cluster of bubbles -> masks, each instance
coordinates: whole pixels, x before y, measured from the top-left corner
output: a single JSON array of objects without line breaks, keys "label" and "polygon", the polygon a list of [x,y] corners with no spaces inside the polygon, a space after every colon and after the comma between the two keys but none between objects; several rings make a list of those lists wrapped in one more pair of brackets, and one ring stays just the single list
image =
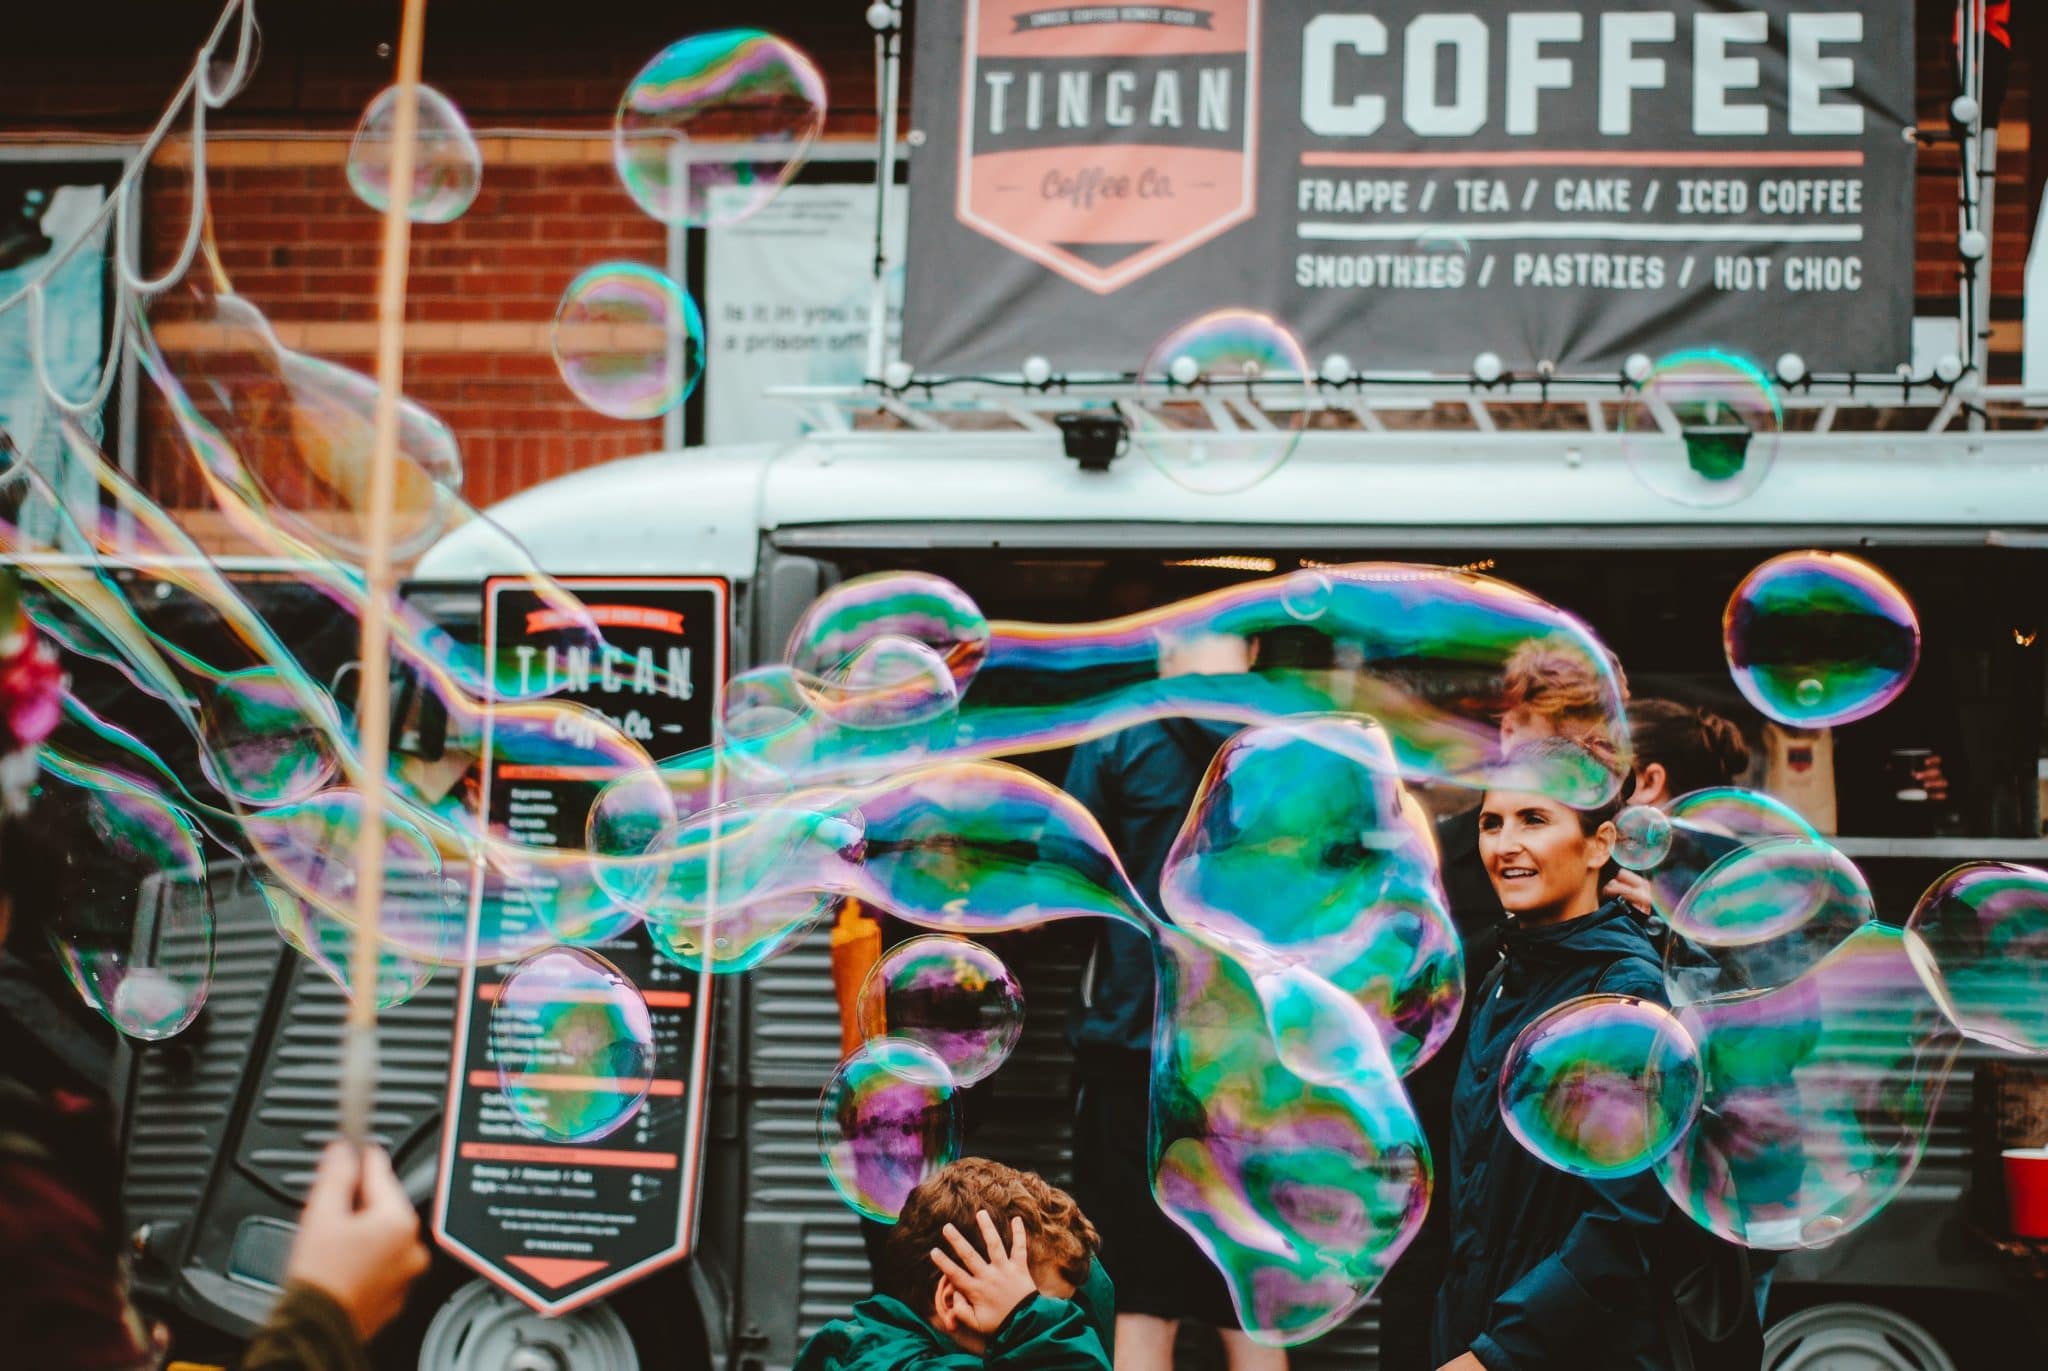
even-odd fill
[{"label": "cluster of bubbles", "polygon": [[[1302,570],[1099,624],[992,623],[960,588],[922,572],[861,578],[830,589],[798,623],[784,656],[729,683],[712,745],[661,761],[604,716],[553,695],[598,671],[666,689],[669,666],[614,649],[597,617],[464,501],[454,436],[421,406],[400,409],[397,553],[411,557],[452,531],[495,542],[550,636],[543,658],[462,642],[363,575],[374,385],[363,375],[288,349],[217,267],[130,292],[121,320],[221,525],[318,592],[341,628],[386,623],[416,721],[435,720],[435,749],[400,747],[384,775],[364,767],[355,713],[177,521],[65,418],[62,472],[24,456],[0,473],[0,549],[31,583],[27,611],[75,669],[62,730],[40,749],[47,805],[73,828],[52,938],[83,1000],[134,1039],[161,1040],[195,1022],[212,976],[214,904],[227,873],[252,873],[278,935],[352,992],[358,842],[370,793],[384,809],[375,997],[397,1005],[446,965],[498,966],[489,1027],[499,1098],[534,1136],[570,1144],[616,1133],[661,1089],[649,1001],[596,947],[643,928],[656,952],[697,973],[739,974],[784,952],[851,899],[932,931],[882,958],[857,1005],[863,1041],[832,1073],[817,1110],[825,1170],[854,1209],[883,1221],[959,1146],[959,1092],[999,1070],[1023,1031],[1018,983],[981,937],[1069,918],[1114,919],[1148,938],[1159,980],[1149,1135],[1155,1199],[1217,1264],[1248,1331],[1277,1344],[1311,1339],[1354,1312],[1415,1236],[1430,1199],[1433,1164],[1402,1079],[1444,1046],[1460,1014],[1465,970],[1414,782],[1480,787],[1490,778],[1503,676],[1530,649],[1576,662],[1613,737],[1624,737],[1621,686],[1599,641],[1575,618],[1506,582],[1442,567],[1379,563]],[[1863,877],[1814,827],[1768,796],[1723,788],[1622,815],[1620,848],[1665,926],[1668,1008],[1614,996],[1559,1005],[1515,1043],[1500,1089],[1507,1123],[1534,1153],[1588,1178],[1652,1171],[1691,1220],[1731,1240],[1773,1249],[1828,1242],[1871,1218],[1912,1176],[1960,1034],[2013,1051],[2048,1052],[2048,875],[1978,862],[1936,881],[1902,929],[1877,923]],[[634,200],[661,221],[699,226],[757,210],[794,171],[823,123],[824,89],[811,63],[772,35],[737,30],[679,42],[635,76],[614,125],[618,172]],[[1807,552],[1760,566],[1725,618],[1730,671],[1764,713],[1805,727],[1866,716],[1903,690],[1917,655],[1918,624],[1896,587],[1855,559]],[[1306,420],[1310,370],[1297,340],[1267,316],[1223,310],[1175,331],[1146,362],[1136,441],[1171,478],[1196,490],[1238,490],[1287,460]],[[1095,820],[1069,795],[999,756],[1059,747],[1175,715],[1237,725],[1202,781],[1148,908]],[[1675,500],[1719,504],[1751,491],[1769,465],[1779,420],[1767,380],[1733,359],[1701,352],[1670,359],[1642,382],[1625,430],[1637,474]],[[676,284],[642,266],[603,264],[572,283],[554,337],[565,380],[593,407],[644,419],[680,402],[702,366],[702,322]],[[481,156],[452,104],[423,91],[413,184],[392,186],[390,92],[367,111],[347,168],[358,194],[428,224],[450,221],[477,198]],[[538,843],[484,819],[475,792],[485,764],[597,778],[582,842]],[[1231,669],[1160,670],[1168,649],[1284,636],[1289,652]],[[1610,800],[1618,776],[1592,764],[1544,775],[1542,790],[1580,808]],[[228,74],[200,83],[208,104],[245,79],[251,38]],[[53,531],[22,517],[32,499],[60,514]]]},{"label": "cluster of bubbles", "polygon": [[1529,1027],[1513,1046],[1499,1086],[1507,1125],[1534,1154],[1577,1175],[1613,1176],[1652,1171],[1679,1210],[1720,1238],[1767,1250],[1824,1245],[1868,1222],[1907,1184],[1919,1162],[1962,1037],[2012,1052],[2048,1053],[2048,875],[1995,861],[1965,864],[1931,884],[1903,928],[1879,922],[1863,875],[1803,818],[1773,798],[1735,787],[1682,795],[1660,811],[1635,806],[1618,816],[1617,860],[1646,876],[1652,910],[1665,928],[1665,983],[1673,1010],[1603,995],[1569,1001]]},{"label": "cluster of bubbles", "polygon": [[[737,223],[762,209],[803,165],[824,126],[828,100],[822,75],[803,51],[771,33],[733,28],[686,38],[661,51],[636,73],[622,93],[613,123],[613,158],[621,186],[640,209],[663,224],[701,228]],[[693,391],[705,367],[705,331],[701,312],[687,291],[663,270],[633,261],[606,261],[583,271],[565,290],[554,317],[553,351],[562,379],[579,401],[598,413],[627,421],[656,418],[671,411]],[[483,152],[456,104],[433,86],[418,85],[411,185],[402,192],[392,185],[399,89],[384,89],[366,108],[349,149],[345,175],[358,198],[381,213],[399,201],[412,223],[440,225],[459,219],[477,200],[483,181]]]}]

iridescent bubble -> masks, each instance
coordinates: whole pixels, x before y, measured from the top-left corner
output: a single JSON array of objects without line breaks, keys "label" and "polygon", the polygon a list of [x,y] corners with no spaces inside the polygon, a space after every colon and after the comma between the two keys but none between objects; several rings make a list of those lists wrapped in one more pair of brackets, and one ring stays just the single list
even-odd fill
[{"label": "iridescent bubble", "polygon": [[585,406],[610,417],[627,420],[650,419],[669,412],[696,388],[705,364],[704,320],[693,299],[663,271],[634,262],[608,262],[585,270],[565,289],[554,319],[551,344],[558,369],[570,390]]},{"label": "iridescent bubble", "polygon": [[1619,420],[1625,458],[1638,481],[1663,498],[1687,506],[1708,507],[1735,503],[1751,495],[1765,481],[1774,462],[1782,423],[1782,406],[1770,379],[1757,366],[1735,355],[1713,350],[1687,350],[1666,355],[1629,395]]},{"label": "iridescent bubble", "polygon": [[230,675],[219,683],[207,705],[203,725],[210,746],[200,754],[210,781],[241,803],[261,807],[303,800],[332,782],[339,765],[333,742],[343,733],[339,714],[324,693],[316,697],[326,708],[317,714],[308,714],[304,695],[276,668],[256,667]]},{"label": "iridescent bubble", "polygon": [[[413,177],[406,207],[407,218],[416,223],[446,224],[460,217],[475,200],[482,182],[482,156],[477,143],[458,108],[440,92],[424,84],[416,86],[417,104]],[[359,199],[381,214],[393,200],[392,171],[399,88],[393,85],[376,96],[366,108],[350,146],[346,167],[349,184]]]},{"label": "iridescent bubble", "polygon": [[1735,850],[1708,868],[1668,917],[1672,928],[1694,942],[1713,947],[1739,946],[1763,942],[1826,916],[1829,905],[1841,906],[1856,925],[1868,920],[1874,911],[1870,892],[1859,871],[1839,851],[1826,843],[1798,838],[1770,838]]},{"label": "iridescent bubble", "polygon": [[605,1137],[627,1123],[640,1108],[652,1085],[656,1054],[651,1016],[644,996],[624,973],[596,953],[581,948],[555,947],[539,951],[516,965],[498,985],[491,1013],[490,1040],[504,1103],[523,1129],[554,1142],[585,1142]]},{"label": "iridescent bubble", "polygon": [[1499,1088],[1501,1114],[1511,1134],[1534,1156],[1568,1173],[1599,1179],[1633,1175],[1650,1168],[1673,1148],[1698,1114],[1702,1092],[1702,1069],[1697,1046],[1668,1009],[1632,996],[1596,994],[1569,1000],[1538,1017],[1518,1035],[1504,1063]]},{"label": "iridescent bubble", "polygon": [[[387,901],[382,916],[374,997],[380,1010],[408,1002],[431,981],[438,967],[461,955],[453,920],[420,919],[412,901],[402,898]],[[356,938],[353,927],[338,916],[312,906],[279,886],[260,881],[256,885],[279,935],[345,991],[353,996],[353,949]],[[419,956],[406,949],[424,945],[434,948],[433,955]]]},{"label": "iridescent bubble", "polygon": [[1672,824],[1665,813],[1653,806],[1633,805],[1622,810],[1615,818],[1617,836],[1613,855],[1617,865],[1639,872],[1655,869],[1669,855],[1673,844]]},{"label": "iridescent bubble", "polygon": [[1922,1157],[1959,1040],[1916,975],[1900,929],[1870,923],[1849,935],[1830,955],[1792,983],[1760,992],[1705,1001],[1678,1011],[1679,1020],[1700,1048],[1705,1086],[1699,1119],[1656,1168],[1660,1181],[1677,1206],[1703,1227],[1730,1241],[1782,1251],[1831,1242],[1865,1224],[1905,1187]]},{"label": "iridescent bubble", "polygon": [[1222,309],[1198,317],[1170,331],[1145,358],[1139,370],[1140,390],[1126,411],[1135,445],[1174,483],[1197,493],[1229,493],[1250,489],[1280,467],[1295,451],[1312,410],[1314,371],[1296,335],[1272,316],[1245,309]]},{"label": "iridescent bubble", "polygon": [[755,29],[733,29],[688,37],[663,50],[635,75],[623,95],[614,120],[614,160],[622,184],[644,212],[666,223],[705,227],[735,223],[758,211],[795,175],[824,127],[827,101],[824,79],[807,56],[783,39]]},{"label": "iridescent bubble", "polygon": [[870,1042],[886,1036],[919,1042],[944,1060],[956,1084],[969,1087],[991,1075],[1011,1054],[1023,1029],[1024,1003],[1021,987],[998,956],[984,945],[956,938],[930,936],[911,939],[889,950],[870,971],[857,998],[857,1020],[862,1036]]},{"label": "iridescent bubble", "polygon": [[[1238,961],[1169,927],[1160,927],[1160,991],[1152,1085],[1153,1194],[1164,1212],[1190,1234],[1222,1274],[1244,1328],[1262,1342],[1288,1346],[1331,1329],[1362,1305],[1420,1228],[1431,1190],[1428,1149],[1405,1092],[1359,1007],[1297,967],[1260,972],[1272,1001]],[[1274,1027],[1286,1038],[1285,1053],[1271,1034]]]},{"label": "iridescent bubble", "polygon": [[1670,827],[1670,844],[1664,856],[1649,872],[1654,912],[1668,921],[1707,870],[1737,850],[1774,838],[1799,838],[1818,843],[1824,841],[1810,823],[1787,805],[1764,793],[1735,787],[1715,787],[1685,794],[1664,808]]},{"label": "iridescent bubble", "polygon": [[110,778],[106,788],[86,789],[59,782],[50,783],[39,803],[49,808],[48,823],[61,823],[65,841],[32,859],[59,865],[55,885],[66,893],[46,914],[51,942],[66,973],[85,1003],[126,1036],[143,1041],[159,1041],[181,1032],[196,1019],[209,993],[214,963],[214,922],[208,871],[199,832],[188,814],[138,783]]},{"label": "iridescent bubble", "polygon": [[888,635],[866,642],[824,681],[813,686],[800,676],[797,682],[819,714],[841,727],[866,731],[915,729],[951,720],[959,705],[959,686],[939,651],[913,639]]},{"label": "iridescent bubble", "polygon": [[[190,279],[177,290],[155,298],[141,327],[142,358],[213,490],[230,496],[221,502],[237,532],[258,537],[261,528],[234,515],[242,504],[311,546],[357,560],[368,546],[368,501],[377,389],[370,377],[282,346],[264,315],[236,294]],[[443,532],[463,474],[456,440],[444,422],[414,402],[402,398],[391,524],[394,558],[418,557]],[[166,352],[156,342],[156,332],[175,328],[190,341],[189,350]],[[267,551],[301,561],[290,547],[266,547]]]},{"label": "iridescent bubble", "polygon": [[1107,917],[1144,927],[1151,921],[1099,824],[1078,802],[1032,773],[1008,765],[951,763],[927,766],[855,793],[865,827],[865,850],[852,894],[903,919],[933,929],[964,932],[1018,928],[1070,917]]},{"label": "iridescent bubble", "polygon": [[906,639],[925,645],[943,659],[961,690],[966,690],[988,651],[990,624],[972,598],[949,580],[924,572],[876,573],[847,580],[823,592],[806,610],[792,630],[785,655],[790,666],[819,679],[832,676],[872,642],[883,638]]},{"label": "iridescent bubble", "polygon": [[1341,954],[1347,941],[1364,935],[1362,924],[1375,905],[1428,891],[1435,878],[1433,854],[1406,821],[1402,809],[1403,790],[1385,731],[1355,718],[1314,718],[1249,729],[1226,741],[1207,771],[1162,869],[1161,902],[1176,924],[1228,946],[1259,948],[1282,958]]},{"label": "iridescent bubble", "polygon": [[1404,1077],[1437,1054],[1455,1030],[1464,1000],[1465,965],[1461,943],[1443,900],[1436,896],[1409,904],[1386,902],[1374,908],[1355,953],[1315,958],[1308,966],[1356,1001],[1371,1020],[1394,1070]]},{"label": "iridescent bubble", "polygon": [[1944,1014],[1968,1037],[2006,1051],[2048,1054],[2048,875],[2036,869],[2000,862],[1973,862],[1954,868],[1929,886],[1907,920],[1905,947]]},{"label": "iridescent bubble", "polygon": [[828,1080],[820,1097],[817,1115],[818,1146],[829,1179],[844,1201],[863,1217],[893,1224],[914,1187],[960,1156],[960,1126],[955,1083],[943,1059],[922,1043],[884,1036],[868,1042],[844,1059]]},{"label": "iridescent bubble", "polygon": [[1839,726],[1874,714],[1896,699],[1910,681],[1919,658],[1920,634],[1916,611],[1899,588],[1869,563],[1840,553],[1802,551],[1773,558],[1754,569],[1734,591],[1723,614],[1723,647],[1731,675],[1744,696],[1763,714],[1782,723],[1805,728]]}]

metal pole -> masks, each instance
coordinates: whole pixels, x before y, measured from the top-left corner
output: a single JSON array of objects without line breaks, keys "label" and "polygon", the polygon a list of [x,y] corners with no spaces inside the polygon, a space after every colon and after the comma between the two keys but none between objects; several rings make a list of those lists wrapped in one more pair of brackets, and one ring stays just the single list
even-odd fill
[{"label": "metal pole", "polygon": [[385,209],[378,302],[375,429],[367,493],[366,609],[361,620],[361,667],[357,708],[361,806],[354,858],[356,883],[350,983],[352,990],[340,1084],[340,1126],[343,1137],[359,1148],[369,1141],[377,1072],[377,996],[384,867],[384,799],[387,785],[390,711],[388,622],[381,611],[394,594],[391,542],[410,228],[409,207],[415,166],[417,111],[425,0],[404,0],[398,49],[389,201]]},{"label": "metal pole", "polygon": [[901,4],[876,2],[867,11],[868,22],[876,30],[878,144],[876,158],[876,212],[866,373],[869,378],[880,378],[889,359],[887,342],[889,261],[887,239],[888,210],[893,193],[898,96],[900,76]]},{"label": "metal pole", "polygon": [[[687,291],[689,287],[687,268],[687,214],[673,216],[667,224],[666,243],[666,269],[671,278]],[[687,206],[689,166],[687,143],[678,137],[668,147],[669,184],[679,189]],[[670,319],[667,362],[673,382],[680,394],[683,363],[682,317]],[[685,405],[679,402],[663,416],[663,447],[675,451],[683,447],[685,436]]]}]

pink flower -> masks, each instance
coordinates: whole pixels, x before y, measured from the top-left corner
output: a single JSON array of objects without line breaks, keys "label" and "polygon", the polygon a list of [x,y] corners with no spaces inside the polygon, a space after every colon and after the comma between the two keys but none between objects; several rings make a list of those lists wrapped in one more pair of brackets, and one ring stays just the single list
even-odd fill
[{"label": "pink flower", "polygon": [[23,635],[21,648],[0,663],[0,730],[4,730],[10,752],[36,746],[52,733],[60,720],[64,677],[58,658],[47,642],[30,631]]}]

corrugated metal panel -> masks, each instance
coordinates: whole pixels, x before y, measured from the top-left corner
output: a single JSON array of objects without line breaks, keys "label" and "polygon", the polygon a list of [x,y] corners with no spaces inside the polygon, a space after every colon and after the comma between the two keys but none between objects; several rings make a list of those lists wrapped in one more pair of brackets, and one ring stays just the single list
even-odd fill
[{"label": "corrugated metal panel", "polygon": [[207,1000],[194,1024],[170,1042],[136,1048],[126,1109],[123,1199],[131,1226],[190,1221],[219,1157],[251,1059],[255,1035],[278,969],[279,943],[267,914],[238,897],[238,875],[230,870],[214,880],[214,970]]}]

